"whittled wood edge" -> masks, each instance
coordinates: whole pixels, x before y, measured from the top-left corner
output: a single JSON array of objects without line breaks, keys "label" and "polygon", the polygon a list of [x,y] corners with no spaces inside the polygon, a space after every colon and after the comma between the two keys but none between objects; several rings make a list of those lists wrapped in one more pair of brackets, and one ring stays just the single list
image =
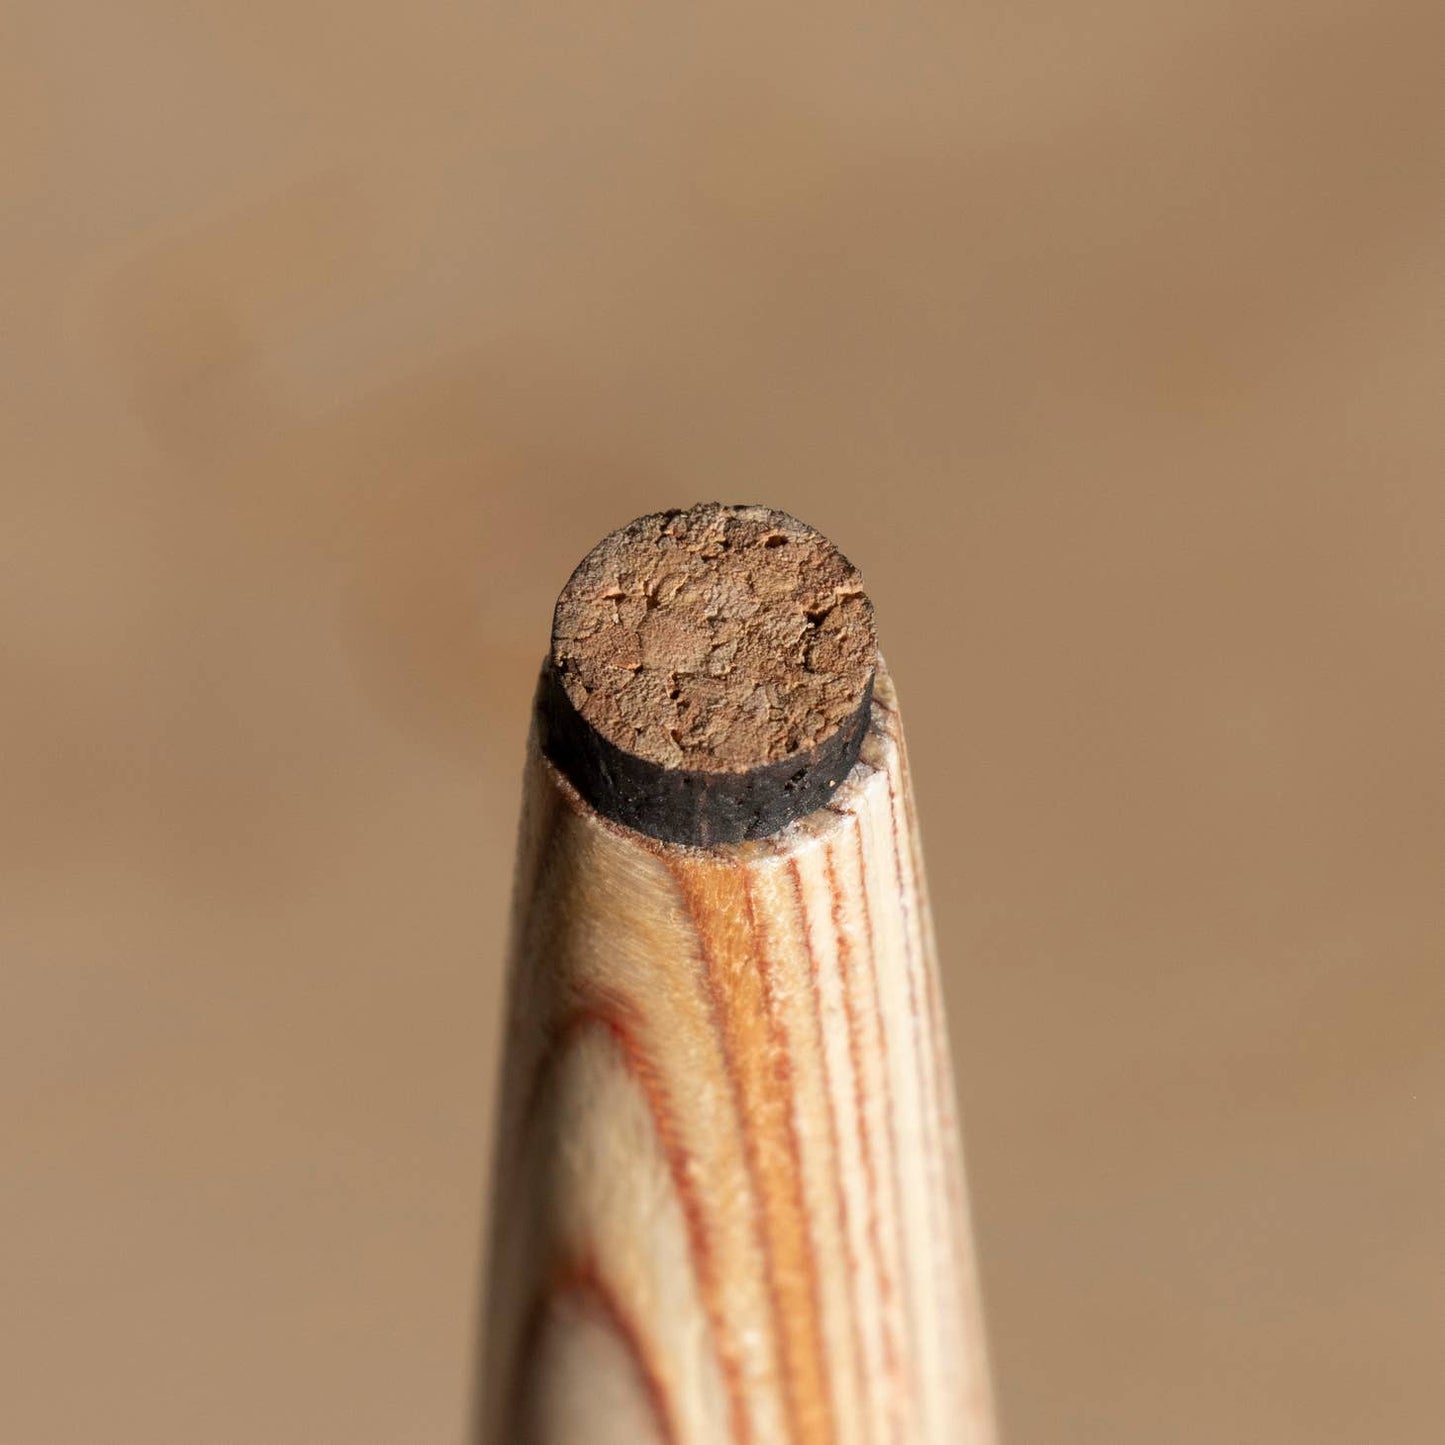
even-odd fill
[{"label": "whittled wood edge", "polygon": [[821,1442],[988,1445],[994,1438],[980,1307],[960,1160],[947,1041],[903,741],[891,681],[881,664],[860,759],[828,805],[769,838],[703,850],[660,843],[600,818],[531,743],[527,766],[495,1174],[482,1424],[484,1445],[606,1445],[610,1442]]}]

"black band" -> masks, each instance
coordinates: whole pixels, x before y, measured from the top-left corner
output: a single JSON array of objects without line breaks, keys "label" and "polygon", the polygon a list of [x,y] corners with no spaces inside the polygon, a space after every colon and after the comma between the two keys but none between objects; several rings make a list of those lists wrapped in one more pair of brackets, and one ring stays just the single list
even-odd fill
[{"label": "black band", "polygon": [[870,675],[859,708],[816,747],[745,772],[697,771],[669,768],[625,752],[600,734],[575,710],[550,660],[543,667],[536,700],[538,735],[543,752],[568,778],[591,807],[609,819],[662,841],[700,847],[734,843],[769,835],[825,804],[855,764],[869,720],[874,678]]}]

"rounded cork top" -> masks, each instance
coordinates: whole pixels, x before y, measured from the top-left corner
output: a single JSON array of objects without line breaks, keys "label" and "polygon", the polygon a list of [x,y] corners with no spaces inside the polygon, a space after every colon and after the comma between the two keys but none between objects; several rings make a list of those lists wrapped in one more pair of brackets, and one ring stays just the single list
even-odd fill
[{"label": "rounded cork top", "polygon": [[823,535],[784,512],[763,507],[708,503],[642,517],[606,537],[579,563],[557,601],[541,708],[544,747],[598,810],[655,836],[690,843],[729,841],[770,832],[825,800],[853,764],[866,720],[877,654],[873,614],[858,571]]}]

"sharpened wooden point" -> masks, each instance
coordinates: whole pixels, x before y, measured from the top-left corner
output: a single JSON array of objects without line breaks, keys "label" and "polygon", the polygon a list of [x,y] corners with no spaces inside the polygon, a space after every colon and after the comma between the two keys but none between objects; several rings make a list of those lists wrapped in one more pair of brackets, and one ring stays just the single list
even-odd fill
[{"label": "sharpened wooden point", "polygon": [[575,571],[559,601],[524,773],[496,1140],[477,1445],[996,1445],[985,1346],[953,1098],[953,1077],[901,719],[857,572],[826,539],[782,512],[712,504],[643,518],[606,538]]},{"label": "sharpened wooden point", "polygon": [[604,538],[578,565],[558,599],[538,710],[543,750],[602,815],[662,840],[702,847],[766,836],[825,803],[855,763],[867,721],[877,657],[872,608],[858,571],[822,534],[780,510],[708,503],[642,517]]}]

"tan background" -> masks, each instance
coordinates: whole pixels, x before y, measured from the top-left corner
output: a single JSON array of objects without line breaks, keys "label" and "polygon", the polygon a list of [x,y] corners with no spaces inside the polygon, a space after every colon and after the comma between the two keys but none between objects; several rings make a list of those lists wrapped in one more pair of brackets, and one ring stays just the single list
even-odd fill
[{"label": "tan background", "polygon": [[1445,1427],[1445,456],[1445,206],[1438,0],[784,6],[325,0],[21,0],[0,10],[3,793],[0,822],[0,1436],[5,1445],[460,1443],[470,1385],[505,900],[528,694],[556,587],[597,535],[640,511],[710,497],[781,504],[824,528],[865,567],[906,705],[943,942],[1000,1392],[1011,1445],[1435,1445]]}]

